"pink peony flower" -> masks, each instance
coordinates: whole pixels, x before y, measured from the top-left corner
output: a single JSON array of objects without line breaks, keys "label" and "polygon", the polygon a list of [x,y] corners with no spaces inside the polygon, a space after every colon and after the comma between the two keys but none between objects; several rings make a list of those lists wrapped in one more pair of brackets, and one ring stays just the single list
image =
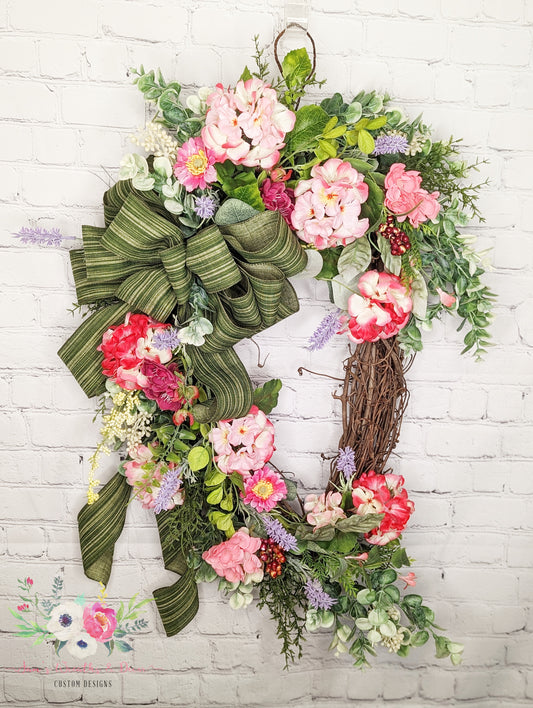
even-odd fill
[{"label": "pink peony flower", "polygon": [[407,217],[414,228],[428,219],[435,219],[440,210],[440,205],[437,201],[440,192],[429,193],[421,187],[421,177],[419,172],[412,170],[406,171],[404,163],[394,163],[390,168],[385,180],[386,195],[384,202],[385,206],[397,216],[397,220],[402,223]]},{"label": "pink peony flower", "polygon": [[254,405],[247,416],[229,421],[221,421],[209,432],[209,441],[213,444],[216,455],[214,459],[219,469],[226,474],[237,472],[246,478],[252,471],[261,469],[271,457],[275,449],[274,444],[274,427],[263,412]]},{"label": "pink peony flower", "polygon": [[320,495],[312,494],[306,496],[304,504],[304,510],[307,515],[307,521],[310,525],[315,526],[315,530],[328,525],[334,525],[338,519],[346,518],[346,515],[340,505],[342,501],[342,494],[338,492],[329,492]]},{"label": "pink peony flower", "polygon": [[144,360],[148,359],[162,364],[169,362],[173,356],[170,349],[159,350],[152,346],[153,337],[156,332],[169,328],[170,325],[160,323],[143,314],[128,313],[123,324],[111,327],[104,333],[101,344],[97,349],[103,353],[104,357],[102,364],[103,374],[123,388],[129,390],[141,390],[146,381],[141,371],[141,366]]},{"label": "pink peony flower", "polygon": [[93,638],[100,642],[107,642],[112,636],[117,624],[116,613],[112,608],[108,608],[97,602],[92,605],[92,607],[86,606],[83,612],[83,624],[86,631]]},{"label": "pink peony flower", "polygon": [[235,89],[224,90],[222,84],[217,84],[215,91],[207,98],[206,124],[202,131],[202,138],[206,147],[214,153],[216,162],[229,161],[251,167],[271,168],[279,161],[280,155],[279,151],[284,145],[285,134],[294,128],[295,114],[278,101],[276,92],[267,84],[256,77],[245,81],[239,81]]},{"label": "pink peony flower", "polygon": [[263,576],[262,562],[256,554],[261,545],[261,539],[250,536],[247,528],[240,528],[230,539],[210,548],[202,554],[202,558],[213,567],[217,574],[230,582],[246,582],[250,581],[259,582]]},{"label": "pink peony flower", "polygon": [[203,140],[198,137],[189,139],[178,149],[177,154],[176,162],[174,166],[174,174],[179,182],[184,185],[187,191],[190,192],[197,188],[205,189],[208,183],[216,182],[217,178],[217,173],[214,167],[215,159],[214,153],[205,146]]},{"label": "pink peony flower", "polygon": [[368,197],[368,188],[363,176],[348,163],[336,158],[331,158],[322,165],[315,165],[311,171],[312,179],[300,181],[294,191],[296,199],[291,218],[291,223],[297,234],[304,241],[312,244],[319,250],[340,245],[347,245],[363,235],[369,227],[369,219],[359,219],[362,204]]},{"label": "pink peony flower", "polygon": [[365,534],[366,541],[375,545],[384,545],[399,537],[414,509],[414,503],[408,499],[407,492],[403,488],[404,480],[402,476],[390,474],[378,475],[373,470],[364,474],[353,483],[352,498],[356,514],[361,515],[372,513],[383,513],[384,517],[377,528]]},{"label": "pink peony flower", "polygon": [[453,307],[456,301],[456,297],[452,294],[447,293],[440,288],[438,286],[436,289],[439,295],[440,301],[445,307]]},{"label": "pink peony flower", "polygon": [[141,373],[146,379],[143,386],[143,391],[148,398],[155,401],[161,410],[177,411],[186,403],[185,398],[180,395],[180,383],[182,389],[184,382],[183,376],[179,371],[179,366],[175,363],[171,363],[167,366],[151,361],[144,361],[141,365]]},{"label": "pink peony flower", "polygon": [[259,512],[270,511],[276,506],[277,502],[285,498],[287,494],[287,489],[285,483],[279,474],[275,473],[265,466],[255,472],[245,480],[245,494],[241,494],[244,503],[248,504],[254,508]]},{"label": "pink peony flower", "polygon": [[375,271],[368,271],[358,280],[358,287],[361,295],[353,294],[348,301],[348,311],[351,318],[342,318],[347,327],[342,331],[347,332],[350,339],[357,343],[365,341],[375,341],[392,337],[407,324],[412,308],[412,301],[407,290],[398,277],[392,274]]},{"label": "pink peony flower", "polygon": [[266,209],[274,211],[279,211],[288,225],[292,228],[291,217],[294,207],[294,190],[287,188],[284,181],[274,181],[267,178],[263,183],[260,190],[262,199]]}]

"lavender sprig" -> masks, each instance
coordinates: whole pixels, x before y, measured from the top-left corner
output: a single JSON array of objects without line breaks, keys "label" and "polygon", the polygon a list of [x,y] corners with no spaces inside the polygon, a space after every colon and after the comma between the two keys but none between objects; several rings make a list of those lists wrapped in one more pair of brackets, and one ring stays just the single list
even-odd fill
[{"label": "lavender sprig", "polygon": [[407,138],[403,135],[397,134],[391,134],[387,135],[380,135],[375,140],[375,147],[373,153],[374,155],[393,154],[405,154],[409,145]]},{"label": "lavender sprig", "polygon": [[340,315],[341,311],[337,308],[326,315],[312,335],[309,340],[308,347],[312,352],[323,348],[328,342],[338,331],[341,327]]},{"label": "lavender sprig", "polygon": [[296,550],[298,549],[298,543],[296,538],[285,529],[281,523],[277,520],[265,515],[266,516],[261,516],[266,531],[269,537],[287,551]]},{"label": "lavender sprig", "polygon": [[212,218],[217,210],[218,205],[215,199],[211,196],[205,195],[201,195],[203,196],[196,197],[194,211],[200,218],[205,219]]},{"label": "lavender sprig", "polygon": [[174,467],[166,472],[162,478],[160,490],[155,503],[154,509],[154,513],[158,514],[162,511],[167,509],[173,497],[180,487],[182,482],[181,477],[181,467]]},{"label": "lavender sprig", "polygon": [[324,591],[319,581],[315,579],[309,579],[304,587],[304,591],[310,605],[315,609],[329,610],[337,601]]},{"label": "lavender sprig", "polygon": [[179,346],[180,342],[177,329],[173,328],[162,330],[156,332],[153,338],[152,344],[155,349],[160,350],[169,349],[174,350]]},{"label": "lavender sprig", "polygon": [[64,240],[72,240],[72,237],[67,237],[63,236],[58,228],[47,229],[42,227],[22,227],[19,232],[12,234],[23,243],[42,246],[60,246]]},{"label": "lavender sprig", "polygon": [[354,451],[349,445],[344,448],[340,448],[338,457],[336,463],[336,468],[343,473],[347,481],[349,481],[351,477],[356,471]]}]

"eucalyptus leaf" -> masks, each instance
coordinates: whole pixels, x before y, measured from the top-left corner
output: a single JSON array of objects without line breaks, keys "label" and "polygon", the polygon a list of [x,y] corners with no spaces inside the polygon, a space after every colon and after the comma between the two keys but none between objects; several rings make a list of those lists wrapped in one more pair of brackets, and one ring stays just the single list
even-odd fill
[{"label": "eucalyptus leaf", "polygon": [[421,272],[417,272],[411,283],[411,296],[413,305],[412,310],[413,314],[420,319],[424,319],[426,317],[428,298],[428,292],[426,282]]},{"label": "eucalyptus leaf", "polygon": [[216,213],[214,220],[217,225],[222,226],[230,225],[246,221],[259,213],[259,211],[244,201],[234,198],[230,198],[225,200]]},{"label": "eucalyptus leaf", "polygon": [[353,124],[357,122],[361,118],[362,114],[362,107],[360,103],[354,100],[348,107],[345,114],[345,119],[348,124]]}]

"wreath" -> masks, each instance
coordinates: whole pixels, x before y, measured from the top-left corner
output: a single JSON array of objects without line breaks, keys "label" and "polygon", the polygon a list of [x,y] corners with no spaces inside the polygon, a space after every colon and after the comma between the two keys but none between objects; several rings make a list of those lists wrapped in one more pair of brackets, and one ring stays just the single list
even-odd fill
[{"label": "wreath", "polygon": [[[349,654],[360,668],[380,646],[401,656],[434,638],[437,655],[459,664],[464,647],[440,634],[433,612],[420,595],[405,591],[416,583],[409,556],[401,544],[402,532],[414,508],[400,477],[386,465],[396,444],[408,396],[404,374],[434,319],[454,311],[467,330],[464,349],[479,358],[487,346],[492,294],[482,283],[483,255],[473,251],[474,237],[459,233],[472,217],[481,218],[475,202],[480,186],[464,181],[472,167],[459,157],[457,140],[435,141],[420,117],[412,121],[385,96],[363,91],[347,103],[340,94],[299,107],[307,89],[321,85],[306,49],[291,50],[278,65],[279,76],[273,78],[256,40],[256,71],[245,69],[234,87],[205,87],[183,101],[180,83],[165,81],[160,71],[134,70],[134,81],[157,113],[133,141],[149,155],[128,154],[121,163],[119,181],[104,194],[105,228],[83,226],[83,248],[70,252],[78,303],[88,317],[58,352],[88,396],[101,396],[102,438],[92,458],[87,502],[77,517],[85,575],[106,585],[111,572],[114,545],[122,531],[130,496],[155,513],[165,567],[180,576],[173,585],[157,589],[153,595],[167,636],[177,634],[199,611],[197,583],[216,581],[235,610],[256,600],[271,611],[287,662],[301,657],[304,632],[328,627],[333,633],[331,648]],[[333,308],[310,338],[310,349],[322,348],[333,337],[345,337],[349,346],[341,392],[342,432],[326,491],[301,498],[290,474],[272,465],[276,431],[268,417],[276,404],[282,381],[275,379],[255,389],[233,346],[297,312],[299,302],[289,278],[299,273],[327,281]],[[121,467],[100,491],[95,474],[101,454],[123,450]]]}]

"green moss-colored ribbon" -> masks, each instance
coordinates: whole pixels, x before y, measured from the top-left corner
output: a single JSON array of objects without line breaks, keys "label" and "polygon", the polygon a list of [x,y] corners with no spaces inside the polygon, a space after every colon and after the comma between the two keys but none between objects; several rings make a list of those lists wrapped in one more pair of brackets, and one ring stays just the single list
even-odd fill
[{"label": "green moss-colored ribbon", "polygon": [[241,223],[220,226],[212,225],[186,239],[155,193],[135,190],[129,181],[120,181],[104,195],[105,228],[83,226],[83,249],[71,251],[71,261],[79,304],[107,303],[87,319],[60,349],[59,354],[88,396],[99,395],[106,387],[101,368],[102,356],[97,348],[106,329],[122,322],[127,311],[143,312],[160,321],[167,321],[174,312],[182,322],[190,315],[188,300],[191,286],[196,278],[208,294],[210,310],[207,315],[215,328],[202,347],[189,347],[197,378],[214,393],[216,399],[196,408],[197,418],[204,421],[241,416],[248,411],[252,401],[252,388],[247,372],[232,348],[234,344],[263,330],[298,310],[298,299],[287,278],[304,269],[307,258],[297,239],[277,212],[265,211]]}]

